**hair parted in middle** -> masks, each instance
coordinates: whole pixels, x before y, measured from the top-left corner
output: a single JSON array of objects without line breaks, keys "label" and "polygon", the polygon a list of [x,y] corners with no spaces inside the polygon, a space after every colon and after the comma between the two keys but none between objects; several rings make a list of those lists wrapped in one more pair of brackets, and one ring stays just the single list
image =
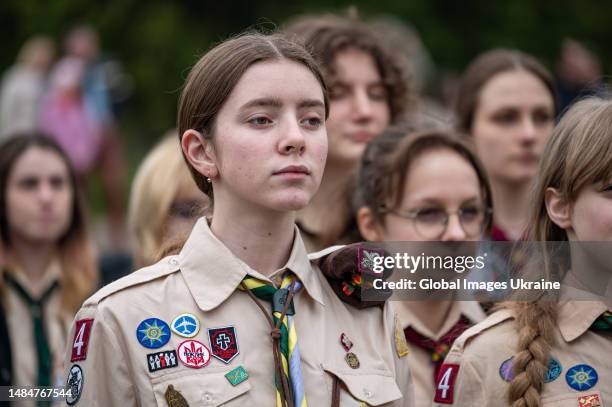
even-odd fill
[{"label": "hair parted in middle", "polygon": [[[591,97],[575,103],[564,115],[548,140],[543,153],[535,183],[529,223],[528,239],[542,244],[544,278],[549,281],[560,278],[570,269],[571,256],[551,252],[550,241],[568,241],[567,233],[553,222],[547,212],[545,197],[547,188],[555,188],[567,202],[575,202],[583,187],[612,179],[612,100],[598,97]],[[552,346],[554,346],[558,304],[555,295],[545,294],[537,301],[508,303],[504,305],[513,310],[516,316],[516,328],[518,336],[517,351],[513,358],[514,379],[509,384],[507,397],[512,407],[532,407],[541,405],[541,395]]]},{"label": "hair parted in middle", "polygon": [[[280,60],[289,60],[303,65],[313,74],[321,86],[324,98],[326,119],[329,113],[329,103],[324,78],[317,64],[311,55],[304,47],[280,34],[264,34],[253,32],[248,32],[222,42],[203,55],[189,73],[179,99],[177,121],[179,140],[188,129],[199,131],[205,139],[213,141],[215,134],[215,119],[230,94],[249,67],[260,62]],[[199,189],[205,193],[212,199],[212,184],[208,183],[205,176],[194,169],[186,160],[189,168]]]},{"label": "hair parted in middle", "polygon": [[329,84],[333,79],[335,74],[334,67],[335,58],[339,52],[349,49],[357,49],[371,55],[374,61],[387,92],[387,101],[391,115],[391,123],[398,123],[404,118],[410,107],[412,102],[410,82],[408,67],[403,65],[401,60],[388,49],[381,38],[367,24],[363,22],[355,15],[343,16],[330,14],[318,16],[302,16],[288,22],[283,30],[290,38],[300,42],[310,51],[321,67]]}]

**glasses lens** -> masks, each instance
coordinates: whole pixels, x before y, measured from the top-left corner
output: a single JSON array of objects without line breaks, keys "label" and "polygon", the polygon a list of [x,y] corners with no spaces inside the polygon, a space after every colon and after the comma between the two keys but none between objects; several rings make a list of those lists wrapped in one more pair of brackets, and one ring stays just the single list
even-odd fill
[{"label": "glasses lens", "polygon": [[461,209],[459,217],[462,226],[465,232],[469,237],[473,237],[481,234],[483,230],[485,223],[485,212],[484,208],[480,207],[467,207]]},{"label": "glasses lens", "polygon": [[424,208],[417,211],[415,218],[416,228],[418,232],[423,238],[430,239],[434,239],[438,238],[443,234],[446,227],[447,219],[447,215],[445,211],[439,208]]}]

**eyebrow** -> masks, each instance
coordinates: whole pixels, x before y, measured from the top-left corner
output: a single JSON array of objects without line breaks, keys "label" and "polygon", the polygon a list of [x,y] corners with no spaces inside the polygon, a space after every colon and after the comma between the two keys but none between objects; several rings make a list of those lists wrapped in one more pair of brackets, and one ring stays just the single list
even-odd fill
[{"label": "eyebrow", "polygon": [[[254,99],[248,102],[241,107],[241,111],[247,109],[254,107],[266,107],[281,108],[283,104],[281,100],[276,98],[257,98],[259,99]],[[323,102],[319,100],[315,99],[306,99],[299,102],[297,108],[299,109],[313,107],[319,107],[324,108],[325,106]]]}]

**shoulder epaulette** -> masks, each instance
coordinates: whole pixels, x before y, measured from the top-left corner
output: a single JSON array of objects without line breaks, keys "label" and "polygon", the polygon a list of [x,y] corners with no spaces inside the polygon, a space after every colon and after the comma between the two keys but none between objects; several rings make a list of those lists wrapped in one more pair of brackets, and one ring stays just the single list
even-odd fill
[{"label": "shoulder epaulette", "polygon": [[459,351],[463,351],[464,345],[472,338],[478,335],[482,332],[503,322],[514,317],[513,311],[506,309],[502,309],[492,314],[484,320],[468,329],[454,342],[453,348]]}]

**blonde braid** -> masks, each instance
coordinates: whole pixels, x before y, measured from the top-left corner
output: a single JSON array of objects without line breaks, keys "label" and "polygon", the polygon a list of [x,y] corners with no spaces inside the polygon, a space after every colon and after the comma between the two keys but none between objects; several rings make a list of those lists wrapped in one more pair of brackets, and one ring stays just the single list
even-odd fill
[{"label": "blonde braid", "polygon": [[515,310],[518,336],[518,350],[513,359],[513,365],[514,377],[509,385],[507,396],[509,402],[512,407],[541,407],[540,394],[542,390],[549,360],[551,347],[554,343],[554,335],[556,319],[556,302],[550,301],[537,301],[524,303],[516,303],[511,307]]}]

